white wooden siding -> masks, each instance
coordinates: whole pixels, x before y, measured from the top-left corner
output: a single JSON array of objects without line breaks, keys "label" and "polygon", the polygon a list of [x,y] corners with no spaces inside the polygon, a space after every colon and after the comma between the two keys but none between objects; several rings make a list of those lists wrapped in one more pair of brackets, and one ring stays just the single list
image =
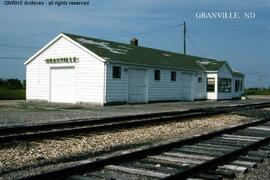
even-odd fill
[{"label": "white wooden siding", "polygon": [[[128,70],[131,68],[138,68],[147,70],[147,79],[146,77],[147,85],[147,90],[146,97],[147,101],[156,101],[177,100],[181,100],[181,74],[183,71],[171,69],[153,68],[146,67],[140,66],[131,66],[119,64],[109,63],[107,66],[107,77],[106,84],[107,84],[106,91],[106,103],[115,102],[128,102]],[[192,94],[192,98],[199,99],[206,99],[207,98],[205,87],[206,89],[206,74],[203,72],[201,72],[202,76],[202,83],[197,83],[197,81],[193,80],[192,89],[191,88]],[[112,66],[121,66],[121,79],[112,79]],[[161,80],[154,80],[154,69],[160,70],[160,74]],[[176,81],[171,81],[171,71],[176,71]],[[193,72],[189,72],[194,76],[196,74]],[[199,88],[195,90],[197,91],[193,91],[194,88]]]},{"label": "white wooden siding", "polygon": [[[149,78],[148,79],[148,100],[151,101],[173,100],[180,100],[181,98],[181,83],[180,79],[181,75],[180,71],[174,70],[155,68],[149,68],[148,71]],[[155,80],[154,77],[154,71],[155,69],[160,70],[160,80]],[[171,81],[171,71],[175,71],[176,73],[176,81]]]},{"label": "white wooden siding", "polygon": [[[194,82],[193,80],[194,85],[193,89],[194,99],[198,100],[203,99],[207,99],[206,84],[206,73],[195,73]],[[198,82],[198,78],[201,77],[202,77],[202,82]]]},{"label": "white wooden siding", "polygon": [[[234,98],[241,97],[243,95],[244,91],[244,85],[243,78],[239,77],[233,77],[232,82],[232,97]],[[242,90],[239,90],[239,92],[235,92],[235,80],[238,80],[242,82]]]},{"label": "white wooden siding", "polygon": [[[50,96],[49,92],[50,84],[50,76],[49,72],[51,67],[57,67],[74,66],[76,74],[75,80],[76,88],[76,93],[75,102],[87,102],[94,103],[103,104],[104,90],[104,63],[98,60],[66,39],[62,37],[59,39],[27,65],[26,71],[27,81],[27,100],[44,100],[48,101]],[[70,57],[75,57],[79,58],[79,63],[55,64],[47,64],[43,61],[47,58]]]},{"label": "white wooden siding", "polygon": [[181,73],[181,100],[190,101],[194,100],[193,99],[193,90],[194,84],[193,86],[194,82],[194,74],[192,73]]},{"label": "white wooden siding", "polygon": [[[129,67],[118,64],[116,64],[108,63],[106,70],[107,68],[106,89],[106,102],[127,102],[128,98],[128,68]],[[121,68],[121,78],[119,79],[117,78],[113,79],[112,76],[112,67],[115,66],[120,66]]]}]

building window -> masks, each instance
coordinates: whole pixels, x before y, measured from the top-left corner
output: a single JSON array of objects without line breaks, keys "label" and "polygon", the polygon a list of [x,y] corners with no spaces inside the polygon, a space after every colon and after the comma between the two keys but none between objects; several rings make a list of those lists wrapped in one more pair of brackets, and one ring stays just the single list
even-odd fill
[{"label": "building window", "polygon": [[202,83],[202,74],[195,73],[195,77],[197,77],[197,81],[198,83]]},{"label": "building window", "polygon": [[171,81],[176,81],[176,72],[175,71],[171,71]]},{"label": "building window", "polygon": [[244,82],[240,81],[240,91],[243,92],[243,83]]},{"label": "building window", "polygon": [[230,93],[231,91],[231,79],[229,78],[219,78],[218,81],[218,92]]},{"label": "building window", "polygon": [[215,78],[207,78],[207,92],[215,92]]},{"label": "building window", "polygon": [[154,79],[156,80],[160,80],[160,70],[155,70],[154,73]]},{"label": "building window", "polygon": [[113,70],[112,74],[113,72],[112,77],[115,78],[119,78],[117,79],[121,78],[121,67],[119,66],[113,66]]},{"label": "building window", "polygon": [[240,80],[235,80],[235,92],[239,92],[240,88]]}]

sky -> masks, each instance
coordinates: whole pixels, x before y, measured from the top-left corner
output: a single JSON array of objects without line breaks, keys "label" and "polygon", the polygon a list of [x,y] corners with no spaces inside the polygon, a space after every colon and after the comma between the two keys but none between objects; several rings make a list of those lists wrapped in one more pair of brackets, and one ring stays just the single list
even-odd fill
[{"label": "sky", "polygon": [[[61,32],[65,32],[114,41],[128,43],[131,38],[135,37],[139,39],[139,45],[148,47],[176,52],[183,53],[183,26],[181,25],[185,20],[187,27],[187,54],[227,61],[233,69],[243,72],[246,76],[245,87],[270,87],[270,61],[269,57],[270,51],[270,0],[218,0],[135,0],[90,0],[88,6],[58,6],[54,5],[50,6],[17,6],[5,5],[3,0],[0,3],[0,78],[12,78],[25,79],[25,67],[23,63],[36,52]],[[228,12],[238,12],[242,19],[228,18],[197,18],[196,15],[202,13]],[[256,18],[243,18],[245,12],[253,12]],[[48,2],[48,0],[36,0],[39,1]]]}]

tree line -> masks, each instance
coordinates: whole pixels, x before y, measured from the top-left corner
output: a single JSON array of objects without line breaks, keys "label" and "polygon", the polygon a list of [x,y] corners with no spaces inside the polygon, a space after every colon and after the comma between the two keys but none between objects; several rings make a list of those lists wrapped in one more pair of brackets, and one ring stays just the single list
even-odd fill
[{"label": "tree line", "polygon": [[18,89],[25,89],[26,85],[26,80],[21,81],[17,79],[1,79],[0,77],[0,88],[5,89],[15,90]]}]

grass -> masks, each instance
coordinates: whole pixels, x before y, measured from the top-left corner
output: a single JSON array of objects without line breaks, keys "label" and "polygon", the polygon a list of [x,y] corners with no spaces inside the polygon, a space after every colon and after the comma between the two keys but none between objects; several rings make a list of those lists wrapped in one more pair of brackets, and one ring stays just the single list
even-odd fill
[{"label": "grass", "polygon": [[245,89],[245,94],[248,95],[270,95],[270,89],[261,89],[263,90],[259,89]]},{"label": "grass", "polygon": [[26,93],[25,89],[19,89],[11,90],[13,89],[0,88],[0,100],[15,100],[26,99]]}]

